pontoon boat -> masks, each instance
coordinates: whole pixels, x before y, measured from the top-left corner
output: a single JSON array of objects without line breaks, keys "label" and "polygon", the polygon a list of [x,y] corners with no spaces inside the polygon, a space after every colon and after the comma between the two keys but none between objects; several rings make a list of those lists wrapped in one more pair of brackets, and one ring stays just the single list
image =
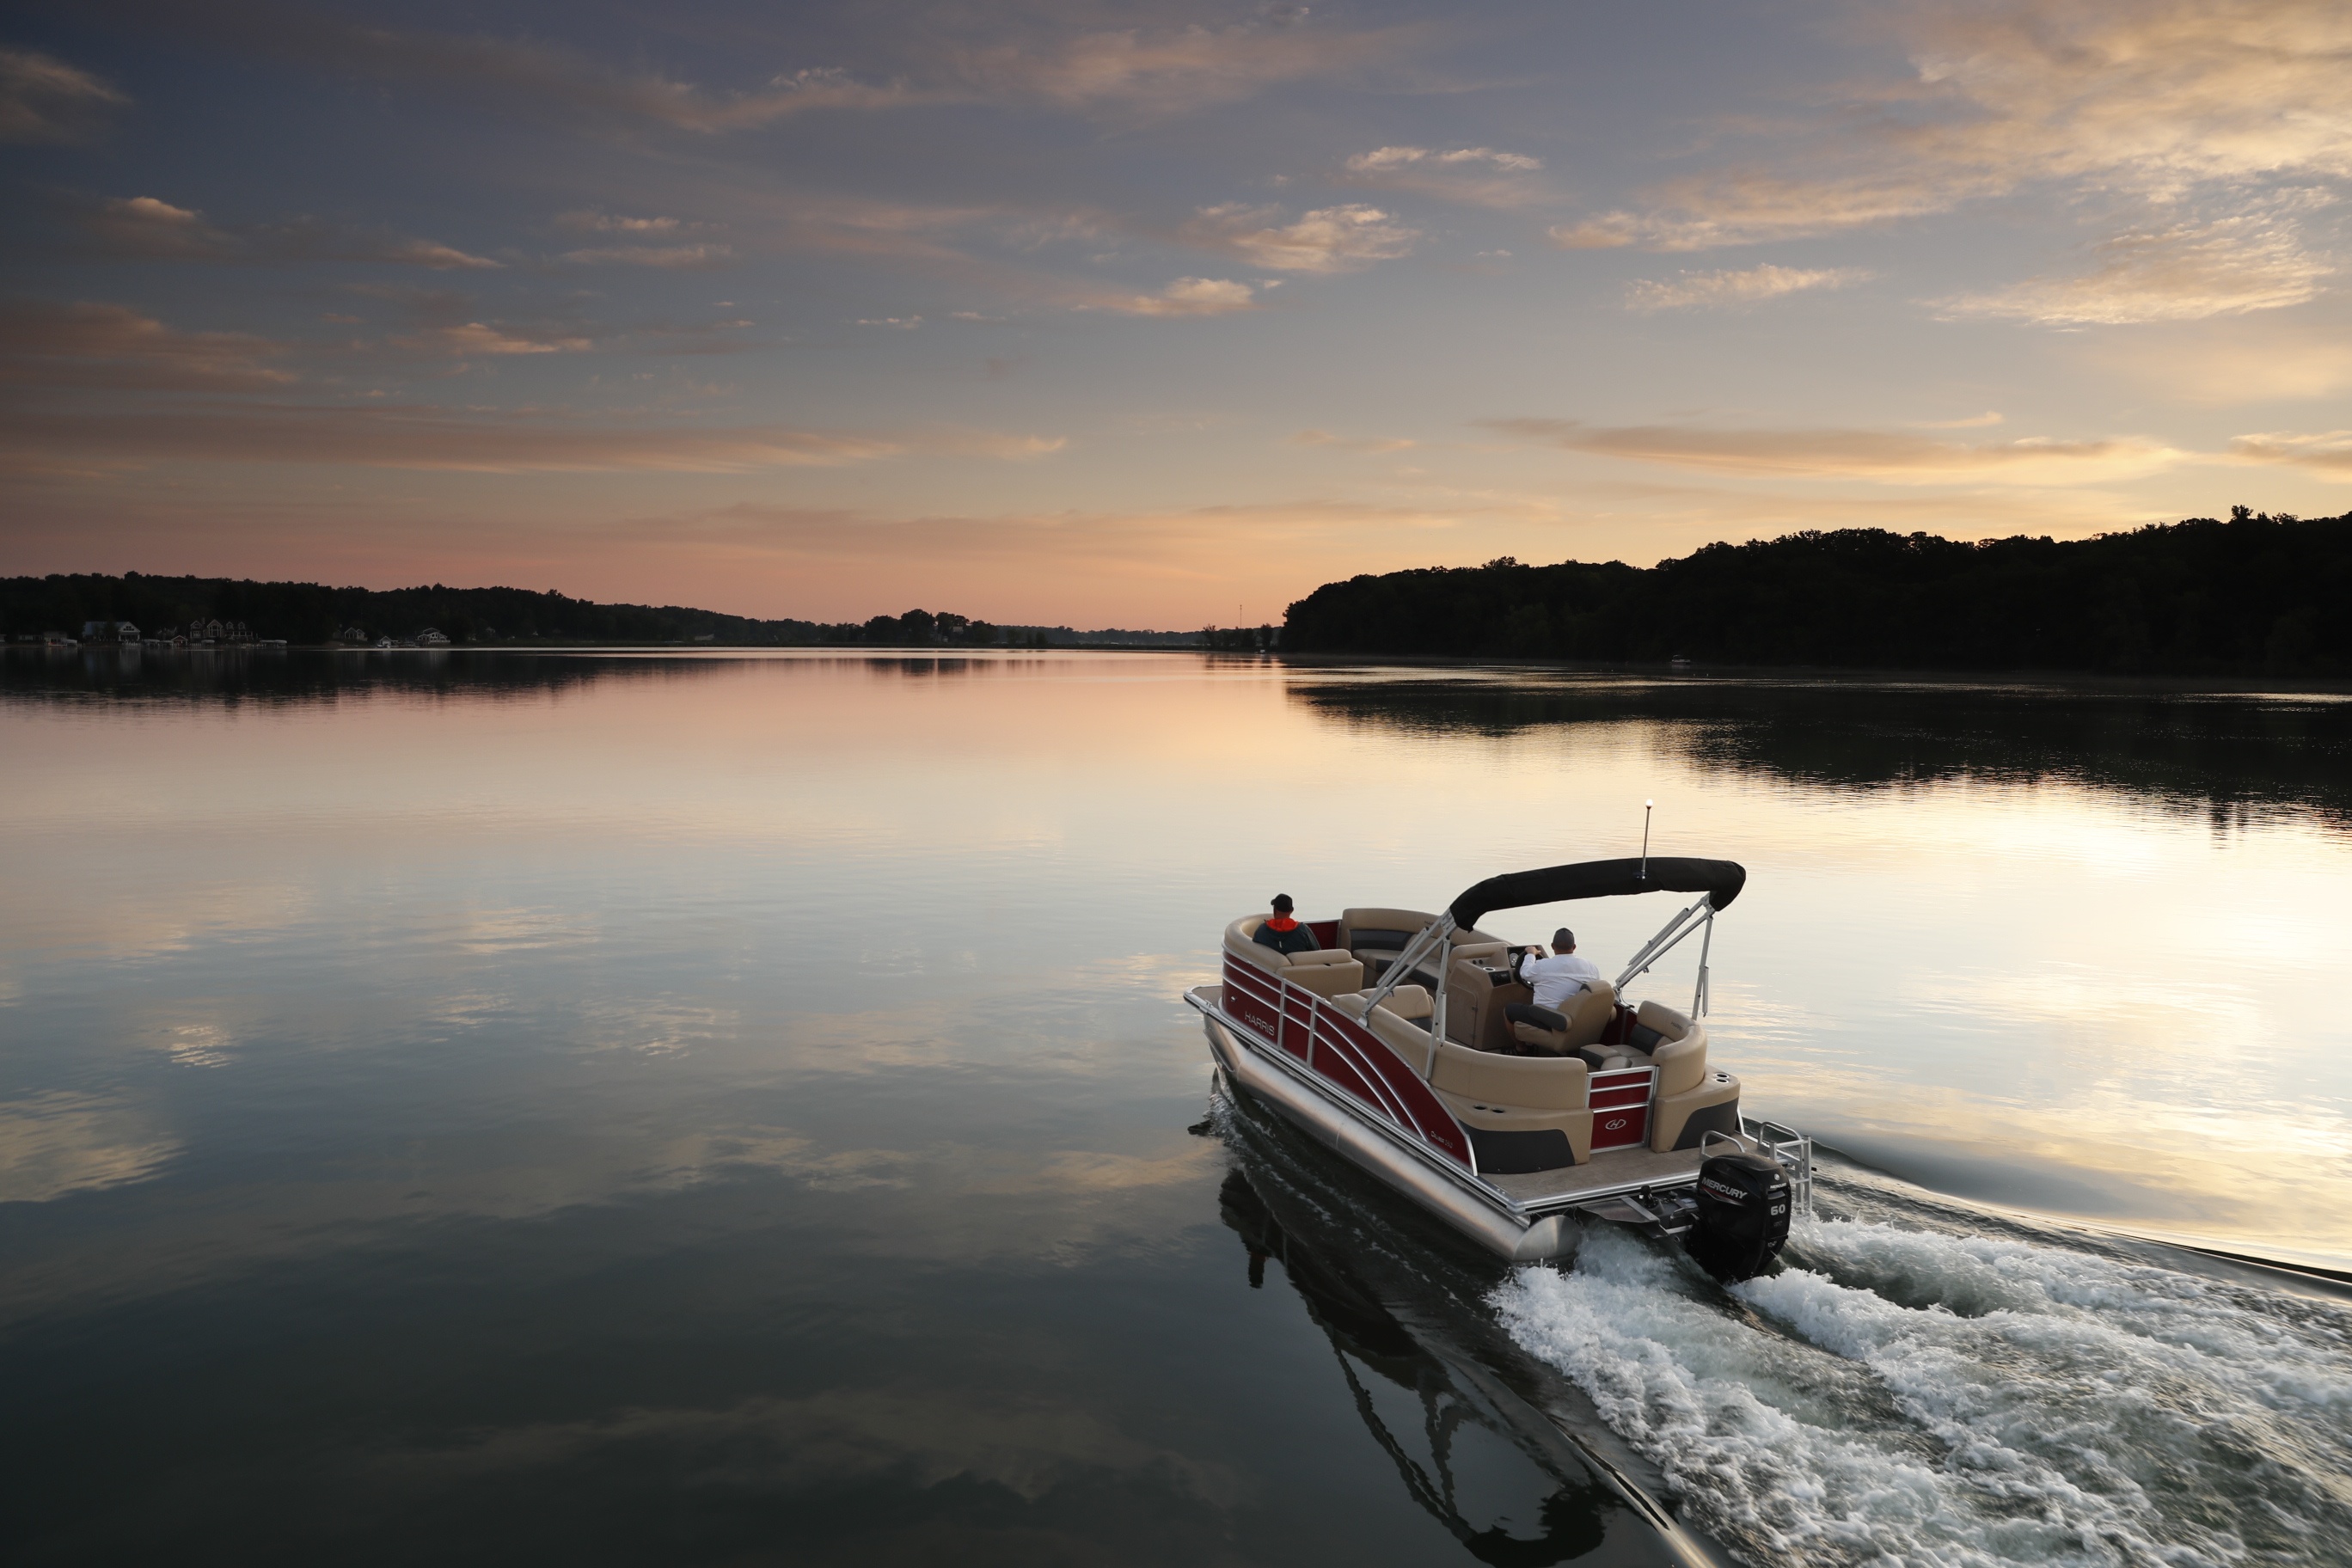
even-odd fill
[{"label": "pontoon boat", "polygon": [[[1710,1062],[1705,1019],[1713,918],[1739,895],[1747,873],[1732,861],[1648,857],[1573,864],[1500,876],[1473,886],[1439,914],[1389,908],[1348,908],[1335,920],[1305,922],[1319,947],[1288,955],[1255,941],[1264,916],[1237,919],[1225,931],[1223,983],[1189,991],[1226,1079],[1504,1258],[1536,1261],[1573,1252],[1583,1215],[1635,1226],[1657,1237],[1675,1236],[1719,1279],[1746,1279],[1770,1265],[1792,1216],[1811,1207],[1811,1142],[1784,1125],[1742,1120],[1739,1079]],[[1560,901],[1664,890],[1700,894],[1634,954],[1614,982],[1594,982],[1563,1006],[1557,1027],[1507,1019],[1506,1005],[1532,999],[1515,964],[1523,951],[1476,927],[1492,911]],[[1702,938],[1696,987],[1688,1010],[1622,994],[1692,933]]]}]

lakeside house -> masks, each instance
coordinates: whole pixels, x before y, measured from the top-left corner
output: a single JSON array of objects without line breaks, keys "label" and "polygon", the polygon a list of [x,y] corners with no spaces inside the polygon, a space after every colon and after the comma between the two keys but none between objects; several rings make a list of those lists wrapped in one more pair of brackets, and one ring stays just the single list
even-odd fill
[{"label": "lakeside house", "polygon": [[142,639],[140,628],[129,621],[92,620],[84,622],[80,641],[87,643],[121,643],[138,644]]},{"label": "lakeside house", "polygon": [[427,627],[418,633],[415,640],[416,646],[427,647],[449,647],[451,639],[436,628]]}]

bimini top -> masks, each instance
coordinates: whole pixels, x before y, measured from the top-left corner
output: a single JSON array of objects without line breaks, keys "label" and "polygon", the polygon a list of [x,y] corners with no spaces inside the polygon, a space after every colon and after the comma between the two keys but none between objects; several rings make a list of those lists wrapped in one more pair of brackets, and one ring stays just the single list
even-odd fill
[{"label": "bimini top", "polygon": [[1726,909],[1745,887],[1745,868],[1733,861],[1652,856],[1645,860],[1632,858],[1570,864],[1497,876],[1476,884],[1454,900],[1449,910],[1458,928],[1473,928],[1489,911],[1560,901],[1661,890],[1708,893],[1713,909]]}]

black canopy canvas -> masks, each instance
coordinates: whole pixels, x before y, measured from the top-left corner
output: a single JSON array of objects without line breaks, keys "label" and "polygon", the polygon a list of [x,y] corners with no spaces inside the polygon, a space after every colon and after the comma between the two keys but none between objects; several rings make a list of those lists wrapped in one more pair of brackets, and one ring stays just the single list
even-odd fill
[{"label": "black canopy canvas", "polygon": [[1449,910],[1458,927],[1471,927],[1492,910],[1583,899],[1635,894],[1658,890],[1708,893],[1714,909],[1727,908],[1744,887],[1746,870],[1738,863],[1712,859],[1655,857],[1577,863],[1497,876],[1478,883],[1455,899]]}]

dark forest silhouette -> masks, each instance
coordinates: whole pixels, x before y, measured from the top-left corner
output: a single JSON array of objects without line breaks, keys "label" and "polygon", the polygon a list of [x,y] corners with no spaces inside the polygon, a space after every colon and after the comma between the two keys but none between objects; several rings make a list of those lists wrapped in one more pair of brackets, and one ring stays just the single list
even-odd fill
[{"label": "dark forest silhouette", "polygon": [[1875,530],[1808,531],[1765,542],[1714,544],[1645,570],[1614,563],[1529,566],[1507,557],[1478,567],[1410,570],[1327,584],[1289,606],[1280,641],[1285,652],[1507,658],[1604,663],[1663,662],[1680,658],[1727,665],[2185,675],[2352,674],[2352,515],[2314,521],[2236,509],[2229,521],[2199,519],[2074,542],[2021,537],[1974,543]]},{"label": "dark forest silhouette", "polygon": [[687,607],[604,604],[509,587],[457,588],[439,584],[383,591],[300,583],[128,574],[0,577],[0,637],[19,641],[58,632],[75,637],[88,622],[129,623],[149,637],[216,621],[246,626],[253,637],[301,645],[410,638],[430,627],[456,643],[708,643],[719,646],[1049,647],[1090,644],[1180,645],[1196,643],[1206,634],[1075,630],[1069,626],[997,626],[958,614],[921,610],[846,623],[751,618]]}]

